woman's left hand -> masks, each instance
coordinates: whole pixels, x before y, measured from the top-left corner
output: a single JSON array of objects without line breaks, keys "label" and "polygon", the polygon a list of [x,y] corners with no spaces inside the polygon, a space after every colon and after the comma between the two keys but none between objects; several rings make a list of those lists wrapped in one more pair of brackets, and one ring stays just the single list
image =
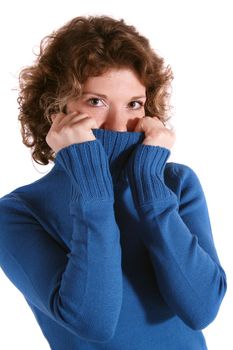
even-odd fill
[{"label": "woman's left hand", "polygon": [[159,118],[155,116],[153,117],[146,116],[144,117],[139,119],[139,120],[134,130],[136,132],[145,132],[145,138],[141,144],[150,145],[164,147],[168,149],[171,149],[174,144],[175,140],[175,132],[167,128]]}]

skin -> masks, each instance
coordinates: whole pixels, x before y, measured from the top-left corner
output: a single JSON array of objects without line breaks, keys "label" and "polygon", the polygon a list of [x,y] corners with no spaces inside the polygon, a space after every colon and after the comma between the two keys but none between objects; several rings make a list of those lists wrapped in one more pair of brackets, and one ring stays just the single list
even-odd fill
[{"label": "skin", "polygon": [[124,68],[116,69],[114,68],[97,77],[89,77],[82,87],[82,94],[79,98],[67,101],[67,114],[61,113],[51,115],[52,124],[46,138],[48,145],[56,152],[63,148],[75,143],[90,141],[96,139],[91,129],[96,128],[118,131],[145,132],[145,137],[143,144],[163,147],[171,149],[175,141],[175,135],[173,131],[165,127],[158,117],[153,117],[145,116],[146,88],[140,81],[135,73],[130,69]]}]

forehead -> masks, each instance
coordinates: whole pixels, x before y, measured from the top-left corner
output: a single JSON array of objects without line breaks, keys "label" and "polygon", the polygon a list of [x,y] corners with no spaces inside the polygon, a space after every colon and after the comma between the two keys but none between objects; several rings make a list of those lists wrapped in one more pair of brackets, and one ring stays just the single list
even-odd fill
[{"label": "forehead", "polygon": [[106,72],[98,76],[93,77],[89,77],[83,85],[83,88],[92,88],[96,87],[101,88],[119,87],[124,88],[137,89],[142,92],[145,92],[145,87],[140,81],[138,77],[135,73],[135,72],[130,69],[126,69],[121,68],[123,69],[110,69]]}]

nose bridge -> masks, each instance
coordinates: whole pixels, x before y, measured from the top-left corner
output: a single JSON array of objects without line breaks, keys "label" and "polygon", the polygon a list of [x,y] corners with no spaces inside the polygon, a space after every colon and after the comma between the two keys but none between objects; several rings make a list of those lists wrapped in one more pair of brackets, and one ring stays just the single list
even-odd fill
[{"label": "nose bridge", "polygon": [[107,112],[104,124],[104,128],[106,129],[110,129],[118,131],[127,131],[127,118],[126,113],[123,109],[118,106],[111,106],[108,110],[108,112]]}]

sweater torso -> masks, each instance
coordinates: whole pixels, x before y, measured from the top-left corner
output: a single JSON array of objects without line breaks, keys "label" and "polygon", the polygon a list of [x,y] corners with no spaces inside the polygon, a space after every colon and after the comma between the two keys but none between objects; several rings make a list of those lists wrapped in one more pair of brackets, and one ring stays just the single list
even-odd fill
[{"label": "sweater torso", "polygon": [[[185,202],[182,198],[190,169],[183,165],[175,163],[165,163],[169,152],[158,154],[155,168],[159,170],[151,176],[157,180],[150,185],[139,184],[143,176],[152,171],[145,162],[141,165],[147,170],[136,179],[131,177],[130,168],[126,171],[131,154],[143,140],[143,133],[122,133],[97,129],[93,132],[108,156],[101,164],[108,160],[110,171],[102,181],[96,168],[96,180],[99,184],[91,188],[92,177],[86,182],[77,184],[76,161],[74,147],[84,148],[79,152],[84,162],[89,157],[86,145],[74,145],[59,153],[54,167],[47,175],[31,184],[18,188],[5,197],[12,201],[17,200],[17,210],[22,207],[29,221],[39,231],[32,244],[26,239],[32,237],[33,231],[18,237],[20,246],[12,249],[12,254],[17,255],[20,249],[33,249],[49,236],[48,251],[38,248],[38,259],[21,262],[27,270],[27,278],[28,288],[26,293],[17,278],[17,270],[15,266],[15,284],[23,293],[52,349],[57,350],[183,350],[196,350],[207,349],[204,337],[199,326],[192,326],[192,320],[201,313],[202,303],[201,296],[208,292],[208,287],[200,292],[199,301],[192,302],[195,298],[191,287],[185,285],[189,273],[197,285],[205,277],[192,275],[195,265],[192,254],[197,251],[197,259],[206,259],[197,243],[193,241],[191,236],[182,244],[182,231],[177,213],[182,214],[190,230],[195,227],[191,222]],[[51,271],[48,280],[51,286],[42,286],[33,281],[40,259],[46,260],[49,270],[51,265]],[[104,317],[108,313],[113,315],[109,320],[116,318],[114,332],[108,340],[104,338],[108,328],[108,316]],[[102,188],[111,174],[113,192],[106,192],[106,198],[101,198]],[[103,329],[103,340],[92,329],[91,321],[99,317],[99,327]],[[89,186],[92,198],[84,202],[85,190],[80,197],[77,186]],[[214,259],[216,253],[212,244],[200,236],[201,242]],[[155,219],[153,228],[147,221],[153,212],[164,221],[162,228]],[[96,158],[83,169],[83,181],[90,176],[88,171],[92,171]],[[165,203],[169,203],[171,197],[178,203],[167,215]],[[7,253],[0,253],[3,268],[8,275],[7,260]],[[190,261],[180,253],[190,245]],[[156,186],[156,198],[151,197],[150,189]],[[172,235],[181,235],[177,240],[178,249],[174,244]],[[154,155],[155,147],[146,146],[146,150]],[[112,280],[104,284],[109,275],[116,273]],[[217,268],[207,261],[206,268],[212,269]],[[187,305],[187,311],[178,305],[182,302]],[[81,288],[78,295],[69,290]],[[97,141],[89,142],[90,149]],[[117,318],[112,314],[118,310]],[[7,250],[13,244],[8,242]],[[216,256],[216,266],[220,263]],[[102,310],[104,316],[98,315]]]}]

